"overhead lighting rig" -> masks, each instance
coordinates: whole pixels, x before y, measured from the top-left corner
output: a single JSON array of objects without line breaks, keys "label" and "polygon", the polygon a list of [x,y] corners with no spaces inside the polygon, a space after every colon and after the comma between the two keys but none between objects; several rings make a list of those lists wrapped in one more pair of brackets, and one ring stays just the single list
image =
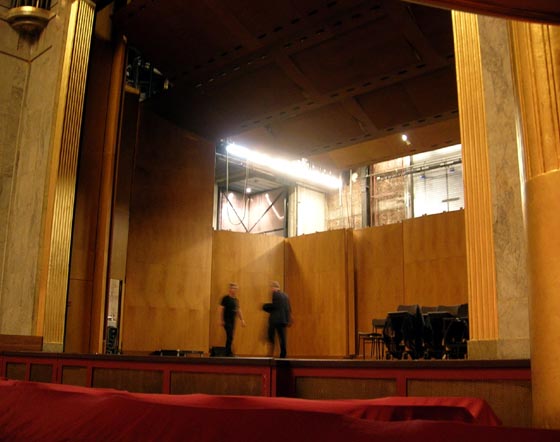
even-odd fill
[{"label": "overhead lighting rig", "polygon": [[230,142],[226,147],[227,154],[242,159],[259,167],[293,179],[298,182],[305,183],[320,187],[326,190],[337,190],[341,188],[342,182],[340,178],[327,171],[318,169],[309,164],[306,159],[296,160],[288,160],[270,156],[266,154],[251,150],[245,147]]}]

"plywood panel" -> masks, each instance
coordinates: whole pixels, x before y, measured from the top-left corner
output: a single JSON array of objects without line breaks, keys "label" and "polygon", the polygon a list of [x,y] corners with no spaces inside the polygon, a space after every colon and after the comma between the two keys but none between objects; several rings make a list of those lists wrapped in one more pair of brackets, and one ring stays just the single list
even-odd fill
[{"label": "plywood panel", "polygon": [[73,279],[69,280],[68,292],[66,329],[65,338],[65,352],[70,353],[88,353],[89,349],[89,341],[90,333],[89,333],[91,318],[91,296],[93,284],[91,280]]},{"label": "plywood panel", "polygon": [[395,310],[398,305],[403,303],[404,297],[403,268],[403,245],[402,224],[391,225],[354,230],[354,240],[355,272],[357,309],[357,326],[359,331],[370,331],[372,318],[385,318],[388,312]]},{"label": "plywood panel", "polygon": [[461,210],[434,215],[426,216],[405,220],[403,224],[404,248],[404,259],[406,264],[417,261],[438,259],[465,255],[465,244],[464,211]]},{"label": "plywood panel", "polygon": [[162,348],[208,351],[212,233],[213,171],[214,165],[214,146],[182,130],[152,113],[144,106],[141,114],[131,202],[127,264],[126,294],[124,298],[123,333],[123,351],[149,351]]},{"label": "plywood panel", "polygon": [[347,312],[348,312],[346,328],[347,332],[347,354],[351,355],[356,353],[356,341],[355,337],[356,323],[356,292],[354,276],[354,270],[355,266],[354,257],[354,246],[352,229],[348,229],[346,236],[346,273],[345,277],[347,286],[346,293]]},{"label": "plywood panel", "polygon": [[311,357],[328,356],[348,356],[348,318],[355,313],[348,311],[347,254],[346,230],[331,231],[286,239],[285,289],[290,297],[293,311],[294,325],[288,330],[288,356],[307,356]]},{"label": "plywood panel", "polygon": [[467,302],[467,278],[464,216],[463,210],[407,220],[403,222],[404,278],[404,304],[438,305],[443,304],[447,305]]},{"label": "plywood panel", "polygon": [[268,315],[262,309],[263,304],[270,301],[270,280],[282,281],[284,272],[284,238],[275,236],[261,235],[223,231],[215,231],[213,238],[211,306],[210,311],[210,342],[212,346],[225,346],[225,333],[219,322],[218,307],[223,296],[227,291],[229,282],[234,282],[238,284],[239,288],[237,293],[241,309],[247,326],[242,328],[238,320],[234,338],[233,350],[237,355],[252,356],[267,356],[266,332],[268,321]]},{"label": "plywood panel", "polygon": [[109,269],[110,278],[125,280],[130,203],[134,157],[137,140],[139,96],[133,91],[127,90],[124,95],[122,114],[121,130],[115,189],[113,213]]},{"label": "plywood panel", "polygon": [[466,261],[466,257],[460,256],[424,261],[418,261],[405,265],[405,275],[407,287],[404,304],[418,304],[427,306],[448,305],[467,303]]},{"label": "plywood panel", "polygon": [[69,304],[67,309],[64,352],[85,353],[91,351],[90,342],[94,271],[100,204],[99,198],[102,181],[103,164],[110,82],[114,48],[111,43],[94,38],[92,41],[90,71],[86,96],[82,129],[82,143],[79,155],[71,251],[70,280],[68,291]]}]

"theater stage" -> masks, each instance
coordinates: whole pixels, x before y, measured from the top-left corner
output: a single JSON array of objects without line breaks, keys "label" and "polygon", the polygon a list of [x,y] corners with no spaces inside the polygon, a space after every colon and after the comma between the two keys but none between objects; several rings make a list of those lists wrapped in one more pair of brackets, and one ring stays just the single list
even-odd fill
[{"label": "theater stage", "polygon": [[123,390],[137,393],[196,394],[283,397],[311,399],[369,399],[399,396],[446,397],[473,397],[485,399],[505,426],[531,427],[531,386],[530,363],[526,360],[488,361],[456,360],[421,360],[385,361],[354,359],[314,359],[232,358],[104,355],[27,352],[0,352],[0,377],[6,379]]}]

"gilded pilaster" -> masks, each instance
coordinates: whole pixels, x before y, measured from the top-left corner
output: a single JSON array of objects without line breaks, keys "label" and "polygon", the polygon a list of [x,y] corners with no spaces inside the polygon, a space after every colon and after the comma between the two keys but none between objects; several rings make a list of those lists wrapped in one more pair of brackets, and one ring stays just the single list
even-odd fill
[{"label": "gilded pilaster", "polygon": [[557,362],[560,355],[560,341],[557,337],[560,315],[560,156],[560,27],[519,22],[513,22],[511,26],[511,34],[514,51],[514,61],[521,118],[519,122],[524,148],[526,191],[526,210],[529,251],[531,336],[531,360],[533,403],[533,424],[538,427],[560,428],[560,367]]},{"label": "gilded pilaster", "polygon": [[528,181],[537,176],[560,168],[560,120],[559,116],[560,80],[560,27],[519,22],[513,22],[512,27],[512,37],[515,53],[515,65],[520,106],[523,116],[521,120],[521,127],[524,143],[526,180]]},{"label": "gilded pilaster", "polygon": [[[498,336],[496,298],[495,262],[493,244],[491,182],[488,155],[488,144],[486,130],[486,113],[483,86],[481,51],[478,29],[478,17],[472,14],[453,12],[453,21],[461,134],[463,153],[463,167],[465,202],[465,222],[467,253],[469,317],[471,342],[495,342]],[[473,356],[469,346],[469,357]]]},{"label": "gilded pilaster", "polygon": [[50,188],[50,200],[47,211],[47,219],[51,220],[46,230],[46,239],[45,256],[48,261],[40,290],[38,328],[42,330],[44,349],[50,351],[62,351],[63,345],[72,227],[76,181],[77,164],[88,61],[95,6],[87,0],[79,0],[72,3],[61,79],[59,100],[53,140],[54,152],[52,159],[55,170],[51,177]]}]

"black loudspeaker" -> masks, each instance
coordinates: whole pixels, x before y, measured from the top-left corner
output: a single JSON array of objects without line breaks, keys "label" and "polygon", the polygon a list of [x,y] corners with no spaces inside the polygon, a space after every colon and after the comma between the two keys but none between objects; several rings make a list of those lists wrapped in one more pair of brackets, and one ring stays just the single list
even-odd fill
[{"label": "black loudspeaker", "polygon": [[106,353],[109,354],[118,354],[118,331],[117,327],[112,326],[108,326],[107,328],[106,343]]},{"label": "black loudspeaker", "polygon": [[210,352],[210,356],[213,357],[225,357],[226,355],[226,351],[225,347],[219,347],[213,346],[215,347],[211,347]]}]

